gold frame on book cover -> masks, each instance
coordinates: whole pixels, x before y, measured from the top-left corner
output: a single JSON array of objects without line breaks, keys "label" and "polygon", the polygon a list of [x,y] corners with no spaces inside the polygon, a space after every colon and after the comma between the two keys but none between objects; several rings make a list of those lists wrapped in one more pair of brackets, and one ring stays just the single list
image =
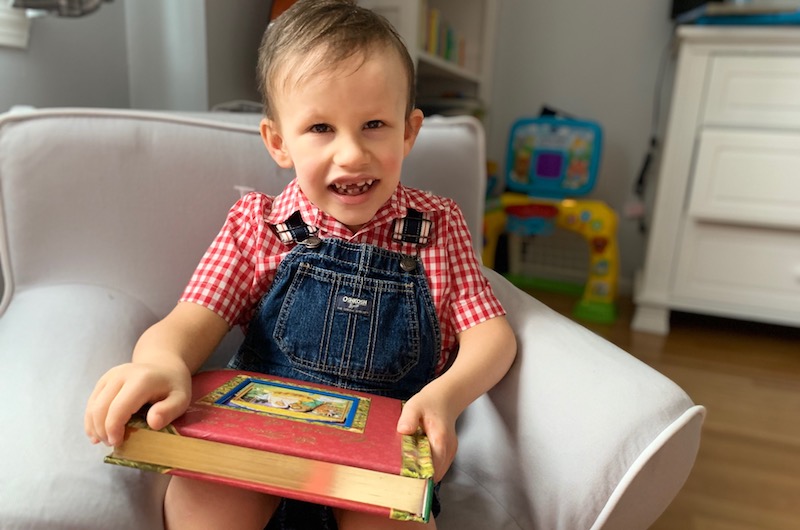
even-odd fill
[{"label": "gold frame on book cover", "polygon": [[238,375],[198,401],[198,403],[241,411],[333,427],[360,433],[364,431],[370,404],[370,399],[339,391],[332,391],[261,377]]}]

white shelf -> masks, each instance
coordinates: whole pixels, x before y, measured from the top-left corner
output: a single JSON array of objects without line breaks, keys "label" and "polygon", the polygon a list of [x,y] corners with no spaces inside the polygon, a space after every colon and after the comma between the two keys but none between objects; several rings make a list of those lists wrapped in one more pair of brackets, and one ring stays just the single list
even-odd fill
[{"label": "white shelf", "polygon": [[[406,43],[417,67],[417,91],[421,101],[457,93],[465,97],[479,99],[485,103],[489,101],[491,89],[491,60],[493,55],[495,28],[497,18],[498,0],[359,0],[359,4],[371,9],[384,16],[392,23]],[[427,16],[430,8],[437,9],[441,17],[464,42],[459,48],[463,55],[458,63],[428,52],[425,48]]]},{"label": "white shelf", "polygon": [[441,76],[473,83],[479,84],[483,81],[479,75],[457,64],[424,51],[419,51],[417,55],[417,63],[418,73],[420,77],[437,77]]}]

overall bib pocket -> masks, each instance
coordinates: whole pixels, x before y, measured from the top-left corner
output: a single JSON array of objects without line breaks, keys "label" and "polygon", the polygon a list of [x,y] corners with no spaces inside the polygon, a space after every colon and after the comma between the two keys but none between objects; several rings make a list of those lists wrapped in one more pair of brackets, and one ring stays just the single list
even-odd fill
[{"label": "overall bib pocket", "polygon": [[378,383],[398,382],[418,364],[420,356],[420,318],[418,306],[418,295],[414,284],[333,271],[307,263],[300,263],[292,278],[278,315],[273,337],[277,345],[297,369],[325,373],[346,379],[368,381]]}]

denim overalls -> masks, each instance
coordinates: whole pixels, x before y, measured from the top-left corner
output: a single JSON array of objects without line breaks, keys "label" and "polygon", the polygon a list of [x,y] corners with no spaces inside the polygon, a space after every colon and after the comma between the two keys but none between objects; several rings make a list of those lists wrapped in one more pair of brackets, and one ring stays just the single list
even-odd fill
[{"label": "denim overalls", "polygon": [[[403,399],[408,399],[433,379],[441,347],[440,329],[427,279],[421,262],[415,257],[365,244],[351,243],[336,239],[319,239],[312,228],[305,225],[297,212],[277,229],[282,239],[295,245],[278,267],[271,287],[260,301],[243,343],[230,365],[234,368],[261,372]],[[395,222],[393,239],[418,245],[427,243],[430,222],[413,209],[408,216]]]},{"label": "denim overalls", "polygon": [[[273,227],[285,243],[295,245],[278,267],[271,287],[261,299],[239,351],[229,364],[231,368],[261,372],[408,400],[434,378],[436,365],[441,351],[441,333],[426,275],[418,258],[366,244],[351,243],[337,239],[319,239],[313,227],[306,226],[297,211],[283,224]],[[306,528],[311,516],[323,529],[336,528],[330,510],[288,501],[283,502],[267,529]],[[427,244],[432,223],[419,212],[409,209],[407,217],[394,221],[393,240],[418,246]]]}]

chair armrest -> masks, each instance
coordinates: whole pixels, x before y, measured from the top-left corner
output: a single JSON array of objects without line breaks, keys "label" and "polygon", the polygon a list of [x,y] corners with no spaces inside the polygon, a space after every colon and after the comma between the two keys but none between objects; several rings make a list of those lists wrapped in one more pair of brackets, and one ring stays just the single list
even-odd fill
[{"label": "chair armrest", "polygon": [[[605,528],[644,529],[660,515],[683,484],[693,464],[697,452],[704,408],[695,406],[683,390],[661,374],[595,334],[551,310],[488,268],[484,271],[508,313],[508,319],[517,336],[519,352],[515,364],[501,383],[467,410],[459,427],[460,449],[454,468],[455,483],[479,485],[517,525],[502,528],[594,529]],[[467,511],[459,528],[470,528],[478,514]]]}]

